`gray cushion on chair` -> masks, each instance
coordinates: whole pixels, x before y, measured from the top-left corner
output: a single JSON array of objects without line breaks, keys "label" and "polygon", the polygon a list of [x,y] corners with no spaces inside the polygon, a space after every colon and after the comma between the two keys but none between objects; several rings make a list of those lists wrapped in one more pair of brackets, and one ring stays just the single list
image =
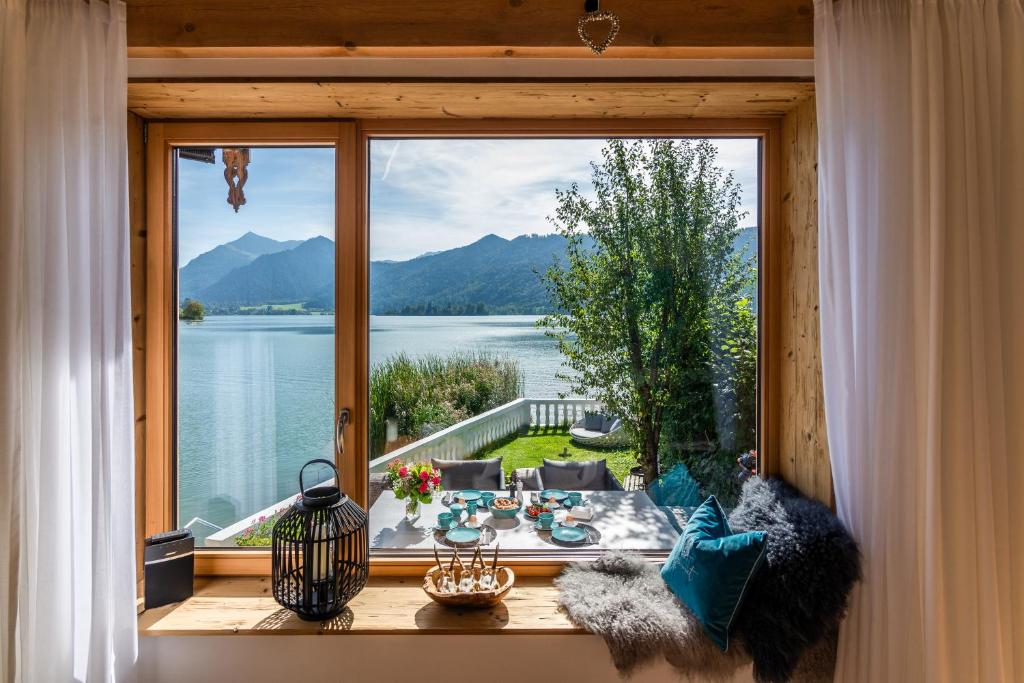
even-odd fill
[{"label": "gray cushion on chair", "polygon": [[446,490],[476,489],[483,490],[499,490],[503,488],[502,457],[485,460],[475,460],[453,461],[431,459],[431,464],[441,471],[441,485]]},{"label": "gray cushion on chair", "polygon": [[601,413],[591,412],[586,412],[584,418],[584,423],[583,428],[589,431],[600,431],[603,421],[603,417]]},{"label": "gray cushion on chair", "polygon": [[621,423],[620,419],[614,416],[605,416],[602,421],[601,430],[602,433],[607,434],[616,429]]},{"label": "gray cushion on chair", "polygon": [[556,488],[570,490],[606,490],[606,463],[605,459],[583,462],[561,461],[555,461],[544,459],[542,473],[543,484],[545,488]]}]

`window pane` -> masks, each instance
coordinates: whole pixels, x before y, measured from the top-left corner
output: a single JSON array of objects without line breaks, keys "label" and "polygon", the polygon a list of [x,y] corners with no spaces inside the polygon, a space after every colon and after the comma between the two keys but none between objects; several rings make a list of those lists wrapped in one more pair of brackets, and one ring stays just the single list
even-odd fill
[{"label": "window pane", "polygon": [[[370,437],[371,545],[393,553],[428,549],[445,540],[431,528],[447,509],[441,494],[431,496],[432,480],[415,483],[409,494],[385,472],[396,458],[410,472],[434,459],[455,463],[441,473],[449,488],[502,490],[514,475],[529,488],[580,489],[595,515],[588,533],[599,546],[648,550],[669,549],[675,539],[672,521],[657,505],[685,507],[714,492],[727,504],[735,499],[743,472],[736,460],[757,446],[757,276],[759,184],[759,140],[449,139],[379,139],[370,141]],[[482,511],[476,521],[493,528],[502,548],[571,548],[535,531],[522,513],[507,521]],[[643,493],[644,481],[672,472],[665,495]],[[420,497],[424,506],[419,521],[403,522],[406,502]],[[488,471],[480,461],[501,457],[501,471]],[[561,470],[543,460],[574,464]]]},{"label": "window pane", "polygon": [[225,149],[179,149],[176,206],[179,319],[177,330],[177,524],[191,528],[201,546],[267,545],[274,511],[284,506],[298,491],[298,468],[309,459],[333,455],[334,373],[335,192],[333,148],[257,148],[227,151],[228,159],[249,158],[240,191],[245,201],[234,210],[225,171]]}]

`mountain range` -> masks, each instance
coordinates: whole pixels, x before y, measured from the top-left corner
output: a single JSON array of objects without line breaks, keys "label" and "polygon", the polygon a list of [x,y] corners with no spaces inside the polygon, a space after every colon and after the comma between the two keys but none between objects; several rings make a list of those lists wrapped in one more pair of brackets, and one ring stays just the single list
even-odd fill
[{"label": "mountain range", "polygon": [[[566,239],[559,235],[523,235],[509,240],[492,234],[462,247],[427,253],[406,261],[371,261],[369,277],[370,312],[377,315],[514,314],[536,314],[550,311],[549,297],[540,276],[555,262],[565,265]],[[248,312],[255,308],[268,312],[334,311],[334,242],[322,235],[303,241],[280,242],[249,232],[237,239],[197,256],[179,271],[179,300],[194,299],[202,302],[210,313]],[[756,232],[746,228],[737,238],[738,249],[753,248]]]}]

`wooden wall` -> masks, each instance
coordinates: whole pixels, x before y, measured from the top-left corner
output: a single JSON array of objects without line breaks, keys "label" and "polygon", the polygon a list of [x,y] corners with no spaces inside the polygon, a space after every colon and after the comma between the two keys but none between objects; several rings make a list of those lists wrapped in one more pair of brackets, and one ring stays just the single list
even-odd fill
[{"label": "wooden wall", "polygon": [[128,120],[130,265],[132,308],[132,314],[135,439],[136,462],[135,475],[136,487],[135,494],[137,553],[137,580],[141,586],[143,568],[142,561],[142,540],[145,534],[144,493],[145,471],[145,348],[146,262],[146,201],[144,127],[143,119],[129,111]]},{"label": "wooden wall", "polygon": [[778,443],[781,475],[807,495],[832,506],[834,502],[824,411],[820,349],[817,244],[817,138],[815,100],[812,96],[786,114],[782,126],[782,225],[780,245],[781,276],[780,289],[780,429]]},{"label": "wooden wall", "polygon": [[[577,19],[583,14],[584,0],[311,0],[256,3],[246,0],[127,0],[127,34],[130,56],[416,56],[449,57],[589,56],[577,33]],[[602,7],[619,14],[622,29],[604,57],[753,56],[757,58],[788,57],[807,58],[813,43],[813,4],[811,0],[715,0],[617,0]]]}]

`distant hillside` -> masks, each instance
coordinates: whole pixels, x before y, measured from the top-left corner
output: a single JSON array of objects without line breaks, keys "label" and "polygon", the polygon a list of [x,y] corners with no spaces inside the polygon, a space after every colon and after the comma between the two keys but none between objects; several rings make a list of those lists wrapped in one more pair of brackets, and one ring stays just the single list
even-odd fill
[{"label": "distant hillside", "polygon": [[323,236],[310,239],[289,250],[264,255],[243,266],[236,268],[215,283],[197,292],[195,297],[208,306],[223,307],[235,307],[302,302],[314,297],[326,287],[330,287],[334,280],[334,242]]},{"label": "distant hillside", "polygon": [[184,267],[179,270],[179,301],[183,301],[187,298],[196,298],[201,291],[217,282],[233,270],[250,263],[260,256],[291,249],[299,245],[301,241],[297,240],[281,242],[258,235],[250,231],[236,240],[219,246],[194,258]]},{"label": "distant hillside", "polygon": [[[541,276],[555,261],[564,264],[566,240],[558,235],[523,235],[510,240],[489,234],[474,243],[453,249],[425,254],[407,261],[375,261],[370,264],[370,313],[378,315],[444,315],[533,314],[549,312],[550,304]],[[195,273],[212,274],[211,262],[223,268],[233,258],[239,263],[206,286],[189,290],[188,296],[204,303],[209,312],[239,312],[255,307],[303,305],[270,312],[297,313],[307,310],[334,311],[334,242],[322,236],[301,242],[277,242],[249,233],[244,237],[203,254],[182,269],[182,279],[200,258],[204,269],[194,269],[188,277],[195,278]],[[753,253],[756,249],[756,230],[747,227],[737,236],[736,248]],[[237,255],[251,254],[254,247],[274,250],[252,258],[239,259]]]},{"label": "distant hillside", "polygon": [[492,234],[466,246],[425,255],[403,262],[375,262],[370,265],[370,311],[375,314],[422,314],[471,311],[475,313],[482,309],[490,313],[542,313],[550,309],[548,296],[540,277],[555,260],[564,262],[566,240],[558,235],[536,236],[519,236],[510,241]]}]

